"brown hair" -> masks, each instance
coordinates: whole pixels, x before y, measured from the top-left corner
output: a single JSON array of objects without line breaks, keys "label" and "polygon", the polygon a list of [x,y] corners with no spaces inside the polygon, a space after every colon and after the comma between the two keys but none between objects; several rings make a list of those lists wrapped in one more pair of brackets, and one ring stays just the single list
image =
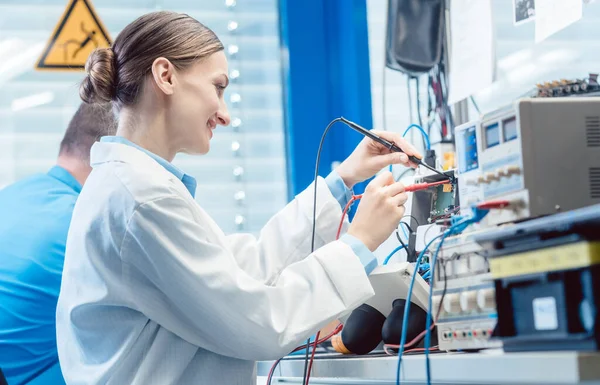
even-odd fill
[{"label": "brown hair", "polygon": [[142,87],[145,77],[150,73],[152,64],[157,57],[165,57],[178,69],[183,70],[199,60],[223,50],[223,45],[214,32],[190,16],[173,12],[161,11],[143,15],[125,27],[116,39],[112,47],[94,50],[84,66],[87,74],[80,87],[80,97],[87,103],[99,103],[113,101],[117,108],[134,104]]}]

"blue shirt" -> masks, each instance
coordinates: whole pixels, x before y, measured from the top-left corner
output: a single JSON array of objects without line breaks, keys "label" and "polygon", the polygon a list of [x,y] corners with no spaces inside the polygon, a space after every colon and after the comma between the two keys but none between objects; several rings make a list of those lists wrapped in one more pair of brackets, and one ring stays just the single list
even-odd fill
[{"label": "blue shirt", "polygon": [[[166,160],[128,140],[123,137],[115,136],[106,136],[101,138],[101,142],[119,143],[131,146],[147,154],[175,176],[180,179],[194,197],[197,184],[195,179],[182,171]],[[358,239],[348,234],[344,234],[340,239],[351,247],[360,260],[368,275],[377,265],[377,260],[368,248]],[[332,194],[344,209],[346,205],[352,196],[352,192],[344,183],[338,173],[334,170],[329,174],[325,180]]]},{"label": "blue shirt", "polygon": [[0,268],[0,365],[10,385],[30,384],[35,383],[49,385],[64,384],[58,361],[56,342],[55,316],[61,281],[67,235],[75,203],[82,187],[73,176],[61,167],[55,166],[47,174],[37,175],[10,185],[0,191]]}]

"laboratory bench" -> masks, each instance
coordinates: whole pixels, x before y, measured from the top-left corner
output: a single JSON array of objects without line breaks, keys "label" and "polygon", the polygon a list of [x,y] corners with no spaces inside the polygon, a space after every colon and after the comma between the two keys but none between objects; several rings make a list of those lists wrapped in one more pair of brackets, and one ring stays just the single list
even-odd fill
[{"label": "laboratory bench", "polygon": [[[430,355],[432,384],[439,385],[567,385],[573,384],[600,385],[600,353],[561,352],[504,353],[500,350],[489,350],[476,353],[439,353]],[[365,385],[396,384],[397,356],[376,355],[372,356],[345,356],[335,353],[325,353],[316,356],[310,381],[314,385],[334,384]],[[272,384],[301,384],[304,370],[304,357],[292,357],[283,359],[276,370]],[[402,360],[401,383],[408,385],[426,384],[425,355],[405,355]],[[267,376],[273,362],[258,362],[258,376]]]}]

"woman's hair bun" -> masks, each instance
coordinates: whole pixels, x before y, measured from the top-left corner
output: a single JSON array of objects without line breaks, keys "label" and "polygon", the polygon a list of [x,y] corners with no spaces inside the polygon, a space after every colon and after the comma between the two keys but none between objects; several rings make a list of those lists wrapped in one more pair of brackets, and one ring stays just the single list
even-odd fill
[{"label": "woman's hair bun", "polygon": [[87,74],[85,78],[81,83],[79,92],[82,100],[87,103],[106,103],[114,100],[116,87],[115,80],[116,71],[114,57],[114,51],[110,48],[100,48],[92,52],[88,58],[85,66],[85,70]]}]

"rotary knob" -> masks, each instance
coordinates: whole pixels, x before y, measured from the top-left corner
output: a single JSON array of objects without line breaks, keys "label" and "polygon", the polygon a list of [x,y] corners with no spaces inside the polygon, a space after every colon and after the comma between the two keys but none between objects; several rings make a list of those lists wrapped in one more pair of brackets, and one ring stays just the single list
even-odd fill
[{"label": "rotary knob", "polygon": [[477,307],[477,292],[475,291],[465,291],[467,292],[462,292],[460,295],[459,301],[460,303],[460,307],[463,312],[471,312],[471,311],[476,309]]},{"label": "rotary knob", "polygon": [[460,294],[456,293],[452,293],[454,294],[448,294],[444,299],[443,308],[445,312],[449,314],[453,314],[460,313],[461,308],[460,307]]},{"label": "rotary knob", "polygon": [[491,288],[482,289],[477,291],[477,306],[482,310],[488,310],[496,308],[495,295],[495,289]]}]

